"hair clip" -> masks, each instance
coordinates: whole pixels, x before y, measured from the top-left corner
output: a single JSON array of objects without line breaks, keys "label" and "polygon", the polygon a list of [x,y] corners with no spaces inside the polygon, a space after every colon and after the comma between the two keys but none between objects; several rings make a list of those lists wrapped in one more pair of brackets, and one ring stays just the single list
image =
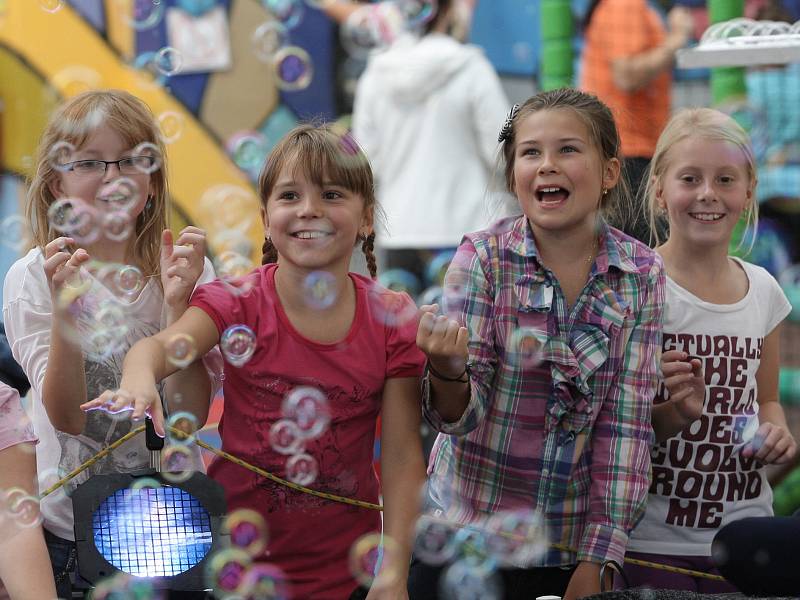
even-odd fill
[{"label": "hair clip", "polygon": [[514,104],[509,113],[502,127],[498,139],[498,143],[503,142],[510,137],[513,129],[513,120],[520,108],[520,104]]}]

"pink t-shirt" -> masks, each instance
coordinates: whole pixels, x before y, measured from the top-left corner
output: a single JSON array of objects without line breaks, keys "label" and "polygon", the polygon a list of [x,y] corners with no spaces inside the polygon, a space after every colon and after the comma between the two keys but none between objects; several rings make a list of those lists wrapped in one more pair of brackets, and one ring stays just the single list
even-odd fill
[{"label": "pink t-shirt", "polygon": [[25,442],[33,442],[37,441],[31,422],[22,407],[19,395],[17,390],[0,381],[0,450]]},{"label": "pink t-shirt", "polygon": [[[244,324],[253,329],[258,343],[251,359],[240,369],[226,362],[224,383],[225,408],[219,426],[223,449],[280,477],[285,477],[288,456],[273,451],[269,438],[270,427],[282,416],[281,405],[286,394],[297,386],[313,386],[325,392],[332,415],[330,426],[321,436],[307,443],[304,450],[318,462],[319,474],[310,488],[377,504],[380,486],[372,464],[375,428],[385,379],[421,376],[425,357],[415,346],[416,324],[414,303],[407,295],[388,291],[359,274],[349,274],[356,288],[356,313],[350,329],[343,341],[325,345],[305,338],[292,326],[277,297],[274,281],[276,264],[260,267],[244,278],[243,289],[253,286],[246,294],[233,295],[228,284],[218,281],[198,287],[189,304],[203,309],[214,321],[221,335],[231,325]],[[292,581],[293,597],[346,599],[357,585],[347,565],[349,549],[360,536],[382,529],[379,512],[311,496],[274,483],[228,461],[218,459],[209,467],[209,475],[224,485],[229,511],[245,507],[261,511],[269,528],[267,551],[261,558],[281,567]]]}]

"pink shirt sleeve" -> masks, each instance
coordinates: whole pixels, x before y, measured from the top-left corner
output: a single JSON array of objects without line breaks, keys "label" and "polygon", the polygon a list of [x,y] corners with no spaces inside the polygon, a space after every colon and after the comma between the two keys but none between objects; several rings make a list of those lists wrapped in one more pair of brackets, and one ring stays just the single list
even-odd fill
[{"label": "pink shirt sleeve", "polygon": [[[387,357],[386,378],[420,377],[424,371],[425,356],[416,344],[417,324],[417,318],[403,319],[395,326],[387,326],[387,343],[386,347]],[[398,294],[397,301],[405,306],[398,311],[403,314],[416,314],[416,305],[407,293]]]},{"label": "pink shirt sleeve", "polygon": [[38,440],[34,434],[32,425],[22,406],[18,392],[13,388],[0,381],[0,450],[25,442],[37,442]]}]

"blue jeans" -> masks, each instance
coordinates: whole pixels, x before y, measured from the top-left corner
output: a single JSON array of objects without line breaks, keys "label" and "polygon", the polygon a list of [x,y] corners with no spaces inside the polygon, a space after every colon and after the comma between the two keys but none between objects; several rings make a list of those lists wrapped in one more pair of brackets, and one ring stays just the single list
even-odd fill
[{"label": "blue jeans", "polygon": [[58,598],[70,600],[72,597],[72,582],[77,569],[77,552],[75,542],[63,539],[51,533],[45,529],[44,534],[45,540],[49,554],[55,580],[57,594]]}]

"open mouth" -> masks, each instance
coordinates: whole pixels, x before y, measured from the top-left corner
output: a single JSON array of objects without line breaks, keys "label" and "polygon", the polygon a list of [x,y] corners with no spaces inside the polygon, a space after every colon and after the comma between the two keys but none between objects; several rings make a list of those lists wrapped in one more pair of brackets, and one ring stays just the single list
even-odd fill
[{"label": "open mouth", "polygon": [[539,202],[546,206],[551,205],[557,205],[565,201],[569,196],[569,192],[565,189],[559,186],[549,186],[536,189],[536,197]]},{"label": "open mouth", "polygon": [[725,215],[718,213],[689,213],[690,217],[696,220],[704,222],[713,222],[721,220]]}]

